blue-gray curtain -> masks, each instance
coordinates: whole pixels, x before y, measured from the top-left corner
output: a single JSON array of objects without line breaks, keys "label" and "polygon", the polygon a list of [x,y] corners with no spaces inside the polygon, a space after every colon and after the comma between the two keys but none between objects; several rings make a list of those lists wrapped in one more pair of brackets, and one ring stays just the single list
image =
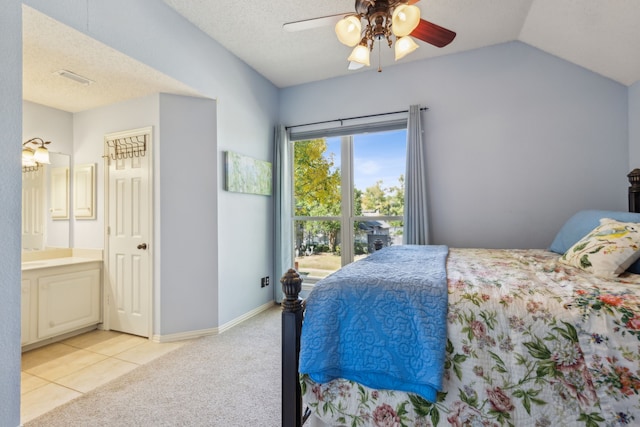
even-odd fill
[{"label": "blue-gray curtain", "polygon": [[289,269],[294,267],[292,246],[293,240],[293,230],[291,217],[292,211],[292,179],[289,140],[287,131],[284,126],[280,125],[275,128],[274,143],[274,228],[274,272],[276,276],[273,282],[274,296],[275,301],[279,303],[284,299],[279,281],[283,274]]},{"label": "blue-gray curtain", "polygon": [[412,244],[425,245],[429,244],[429,237],[427,191],[427,170],[426,149],[422,135],[421,114],[420,105],[412,105],[409,109],[409,115],[407,125],[407,153],[405,187],[404,224],[403,244]]}]

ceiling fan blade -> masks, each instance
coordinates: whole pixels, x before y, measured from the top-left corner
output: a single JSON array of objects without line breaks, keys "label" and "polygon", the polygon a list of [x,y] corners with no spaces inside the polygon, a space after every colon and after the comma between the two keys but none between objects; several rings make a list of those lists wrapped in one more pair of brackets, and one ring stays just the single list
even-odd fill
[{"label": "ceiling fan blade", "polygon": [[456,36],[456,33],[452,31],[432,23],[423,19],[421,19],[418,25],[410,35],[423,41],[431,44],[437,47],[441,48],[451,43]]},{"label": "ceiling fan blade", "polygon": [[327,26],[334,26],[339,20],[348,15],[354,15],[348,12],[346,13],[340,14],[303,20],[298,21],[290,22],[283,24],[283,30],[289,32],[294,32]]}]

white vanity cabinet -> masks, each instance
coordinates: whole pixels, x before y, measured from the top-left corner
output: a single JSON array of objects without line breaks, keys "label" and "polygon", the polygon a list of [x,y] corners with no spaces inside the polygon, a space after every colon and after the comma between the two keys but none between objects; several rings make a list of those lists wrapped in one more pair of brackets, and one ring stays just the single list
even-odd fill
[{"label": "white vanity cabinet", "polygon": [[101,279],[102,261],[78,262],[74,263],[68,261],[58,265],[54,262],[45,262],[43,267],[25,268],[23,263],[22,294],[22,346],[28,345],[69,333],[77,330],[96,325],[101,322],[101,298],[102,292]]}]

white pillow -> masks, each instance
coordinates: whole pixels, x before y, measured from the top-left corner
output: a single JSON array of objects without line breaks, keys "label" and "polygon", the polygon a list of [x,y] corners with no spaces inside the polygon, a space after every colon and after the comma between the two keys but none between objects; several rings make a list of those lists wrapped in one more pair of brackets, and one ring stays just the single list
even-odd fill
[{"label": "white pillow", "polygon": [[621,222],[608,218],[602,218],[599,225],[565,252],[561,258],[560,262],[577,267],[601,277],[613,278],[624,272],[628,267],[640,257],[640,223]]}]

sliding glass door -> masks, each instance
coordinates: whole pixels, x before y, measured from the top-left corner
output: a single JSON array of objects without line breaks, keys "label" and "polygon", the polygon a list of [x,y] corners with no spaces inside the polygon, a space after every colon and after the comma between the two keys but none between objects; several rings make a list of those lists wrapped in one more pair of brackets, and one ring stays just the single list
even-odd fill
[{"label": "sliding glass door", "polygon": [[323,138],[293,142],[293,166],[294,210],[293,214],[295,259],[298,271],[305,275],[305,282],[312,283],[351,262],[364,257],[385,246],[401,244],[403,228],[404,186],[404,175],[406,160],[406,129],[390,131]]}]

